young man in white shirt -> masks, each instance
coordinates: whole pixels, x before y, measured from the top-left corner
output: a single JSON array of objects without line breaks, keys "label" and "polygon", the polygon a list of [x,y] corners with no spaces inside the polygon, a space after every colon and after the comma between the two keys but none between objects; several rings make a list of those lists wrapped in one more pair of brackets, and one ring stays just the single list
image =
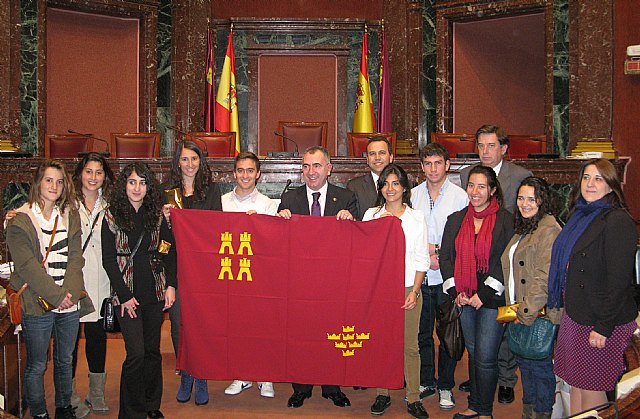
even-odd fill
[{"label": "young man in white shirt", "polygon": [[[226,212],[244,212],[248,214],[256,214],[276,215],[278,204],[257,190],[256,184],[261,174],[260,169],[260,162],[258,158],[253,152],[240,152],[235,158],[233,175],[236,182],[235,189],[221,197],[222,209]],[[225,394],[230,395],[236,395],[240,393],[244,390],[253,386],[251,381],[234,380],[225,390]],[[275,394],[272,382],[258,382],[261,396],[273,398]]]},{"label": "young man in white shirt", "polygon": [[438,366],[438,377],[436,382],[435,355],[433,332],[438,306],[444,302],[445,295],[442,289],[443,279],[439,269],[438,253],[445,225],[449,215],[466,207],[469,201],[465,191],[447,179],[447,175],[450,165],[449,154],[445,147],[437,143],[430,143],[420,151],[421,166],[427,180],[412,189],[411,199],[413,208],[423,211],[428,228],[430,267],[421,288],[423,301],[418,339],[421,359],[420,390],[421,399],[431,396],[438,391],[440,408],[447,410],[455,406],[452,390],[454,383],[454,374],[457,361],[449,356],[441,343],[439,347]]},{"label": "young man in white shirt", "polygon": [[240,153],[235,158],[233,175],[236,182],[234,190],[223,195],[221,199],[223,211],[228,212],[245,212],[250,214],[254,213],[270,215],[275,215],[278,207],[277,203],[258,191],[256,185],[261,174],[260,169],[260,162],[257,156],[251,152],[246,151]]}]

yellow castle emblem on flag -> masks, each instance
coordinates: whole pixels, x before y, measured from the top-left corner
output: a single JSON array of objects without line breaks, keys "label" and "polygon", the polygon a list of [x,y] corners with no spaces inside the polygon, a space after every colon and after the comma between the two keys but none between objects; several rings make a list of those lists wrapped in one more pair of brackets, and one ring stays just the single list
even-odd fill
[{"label": "yellow castle emblem on flag", "polygon": [[251,233],[245,232],[239,235],[240,243],[236,251],[233,246],[233,233],[226,231],[220,234],[220,243],[219,254],[226,256],[220,259],[220,268],[218,278],[220,280],[226,279],[232,281],[234,280],[239,281],[245,280],[248,282],[254,281],[250,270],[251,264],[251,260],[245,257],[238,260],[239,269],[237,271],[235,277],[232,270],[233,264],[233,260],[228,256],[235,255],[241,255],[252,256],[253,252],[251,244]]},{"label": "yellow castle emblem on flag", "polygon": [[343,324],[341,333],[326,333],[328,340],[334,342],[334,347],[340,349],[343,357],[350,357],[355,356],[355,348],[363,348],[363,340],[370,340],[370,332],[357,333],[355,329],[355,325],[349,326],[344,326]]}]

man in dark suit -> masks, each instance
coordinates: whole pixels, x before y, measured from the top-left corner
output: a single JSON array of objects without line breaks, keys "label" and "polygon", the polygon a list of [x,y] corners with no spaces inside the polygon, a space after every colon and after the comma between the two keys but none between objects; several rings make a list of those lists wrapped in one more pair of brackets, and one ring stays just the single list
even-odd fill
[{"label": "man in dark suit", "polygon": [[[517,189],[524,178],[533,175],[530,171],[503,159],[508,150],[509,140],[507,135],[502,128],[492,125],[484,125],[478,129],[475,136],[480,158],[480,164],[493,168],[497,175],[503,192],[504,202],[504,207],[513,214],[516,209],[516,203]],[[460,173],[461,184],[462,188],[466,190],[467,183],[470,170],[478,164],[465,167]]]},{"label": "man in dark suit", "polygon": [[[477,130],[475,136],[480,158],[480,164],[493,168],[497,175],[503,194],[503,207],[513,214],[516,209],[516,200],[518,188],[523,179],[533,175],[530,171],[503,159],[508,149],[509,141],[508,136],[502,128],[494,125],[484,125]],[[515,357],[509,348],[505,337],[502,342],[498,356],[499,381],[498,401],[504,404],[514,402],[514,393],[513,389],[517,381],[516,371],[517,365]],[[460,174],[462,188],[466,190],[470,170],[478,164],[464,168]],[[463,383],[461,387],[468,383]]]},{"label": "man in dark suit", "polygon": [[347,184],[347,189],[354,192],[357,197],[359,211],[357,215],[357,220],[362,220],[363,216],[367,209],[375,206],[376,200],[378,194],[377,183],[380,174],[385,167],[393,161],[392,146],[388,139],[382,136],[374,136],[369,139],[367,146],[367,163],[371,171],[370,173],[350,180]]},{"label": "man in dark suit", "polygon": [[[287,192],[283,195],[277,215],[286,219],[290,219],[292,214],[324,216],[333,216],[337,219],[343,219],[354,220],[353,214],[358,214],[357,199],[351,191],[330,184],[327,180],[331,172],[332,168],[328,151],[324,147],[315,146],[307,149],[304,154],[302,165],[302,174],[305,185]],[[288,407],[297,408],[302,406],[305,399],[310,398],[312,394],[313,385],[292,383],[294,392],[288,401]],[[350,406],[350,401],[337,385],[322,385],[322,396],[333,401],[336,406],[341,407]]]}]

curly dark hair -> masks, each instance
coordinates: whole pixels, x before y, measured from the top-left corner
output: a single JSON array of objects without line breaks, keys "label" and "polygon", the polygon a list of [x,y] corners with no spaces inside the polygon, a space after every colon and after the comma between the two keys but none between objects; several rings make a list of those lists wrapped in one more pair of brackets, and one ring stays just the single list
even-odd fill
[{"label": "curly dark hair", "polygon": [[382,190],[387,178],[391,174],[396,174],[401,185],[405,190],[402,196],[402,202],[411,208],[411,185],[406,172],[402,167],[395,163],[391,163],[385,167],[381,173],[378,180],[378,193],[375,206],[382,208],[386,201],[386,200],[382,194]]},{"label": "curly dark hair", "polygon": [[168,189],[179,188],[184,193],[182,172],[179,165],[181,154],[183,149],[187,149],[196,153],[200,159],[199,167],[194,180],[193,190],[193,196],[194,202],[200,202],[206,200],[206,192],[210,185],[212,177],[211,172],[202,152],[195,142],[191,141],[183,141],[178,144],[174,153],[172,168],[170,174],[169,185]]},{"label": "curly dark hair", "polygon": [[103,199],[107,199],[112,187],[114,183],[114,175],[105,157],[99,153],[91,152],[84,155],[84,156],[78,163],[72,177],[75,187],[75,193],[77,201],[83,203],[84,201],[84,195],[82,191],[82,173],[84,169],[89,162],[97,162],[102,166],[105,176],[102,188]]},{"label": "curly dark hair", "polygon": [[495,172],[492,168],[484,166],[478,165],[470,170],[468,180],[474,174],[483,174],[487,178],[487,182],[489,189],[496,188],[495,196],[500,207],[504,206],[503,205],[503,193],[499,181]]},{"label": "curly dark hair", "polygon": [[529,186],[534,188],[534,196],[538,206],[538,211],[532,218],[524,218],[521,214],[519,210],[515,211],[515,222],[514,229],[515,233],[523,235],[528,234],[537,229],[539,221],[546,215],[556,216],[556,200],[553,192],[550,188],[548,183],[543,179],[535,176],[531,176],[524,179],[518,188],[518,194],[523,186]]},{"label": "curly dark hair", "polygon": [[134,218],[135,210],[128,198],[126,192],[126,186],[128,178],[134,172],[146,181],[147,190],[143,200],[142,206],[146,211],[144,218],[144,229],[149,232],[156,230],[161,212],[161,193],[159,184],[149,166],[145,163],[139,162],[135,162],[124,167],[119,174],[114,186],[109,200],[110,208],[109,210],[113,216],[116,224],[121,230],[128,232],[134,230]]}]

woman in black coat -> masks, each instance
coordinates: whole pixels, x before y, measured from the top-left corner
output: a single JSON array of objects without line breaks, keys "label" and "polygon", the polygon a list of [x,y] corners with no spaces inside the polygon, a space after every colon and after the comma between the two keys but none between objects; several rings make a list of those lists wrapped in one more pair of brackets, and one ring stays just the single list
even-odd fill
[{"label": "woman in black coat", "polygon": [[624,369],[623,354],[637,325],[635,321],[638,312],[633,299],[632,284],[637,238],[636,227],[627,210],[620,183],[614,166],[606,159],[595,159],[586,162],[581,171],[574,194],[572,213],[566,225],[554,243],[549,278],[548,308],[564,307],[555,355],[554,372],[571,386],[571,415],[607,402],[606,391],[613,390]]}]

